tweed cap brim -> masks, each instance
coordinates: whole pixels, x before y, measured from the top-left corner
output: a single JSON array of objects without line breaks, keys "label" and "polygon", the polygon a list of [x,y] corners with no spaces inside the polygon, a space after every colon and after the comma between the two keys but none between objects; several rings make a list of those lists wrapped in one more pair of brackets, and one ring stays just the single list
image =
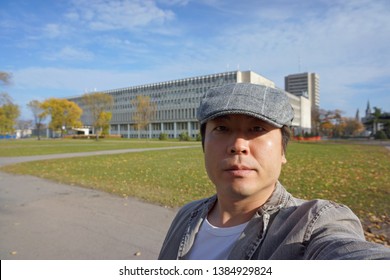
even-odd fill
[{"label": "tweed cap brim", "polygon": [[224,115],[233,114],[242,114],[254,117],[262,120],[276,127],[280,128],[285,125],[290,127],[294,116],[294,112],[286,94],[283,90],[262,85],[247,83],[236,83],[210,89],[205,95],[202,100],[198,112],[198,121],[203,124],[210,120]]}]

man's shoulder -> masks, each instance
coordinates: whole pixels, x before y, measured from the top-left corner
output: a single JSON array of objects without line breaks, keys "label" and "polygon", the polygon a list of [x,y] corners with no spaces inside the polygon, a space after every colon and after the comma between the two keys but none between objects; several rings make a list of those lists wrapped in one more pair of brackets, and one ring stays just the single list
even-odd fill
[{"label": "man's shoulder", "polygon": [[291,211],[295,212],[296,211],[303,213],[314,215],[322,215],[328,213],[328,214],[332,213],[334,215],[337,213],[344,213],[345,215],[349,215],[356,218],[356,216],[349,207],[345,205],[331,200],[321,199],[316,199],[308,200],[300,199],[292,197],[290,201],[283,210]]},{"label": "man's shoulder", "polygon": [[287,191],[287,190],[279,181],[274,192],[272,199],[271,197],[270,203],[265,207],[271,206],[270,208],[272,209],[276,207],[285,208],[296,209],[300,208],[309,209],[313,209],[317,210],[321,209],[323,210],[332,208],[337,209],[349,209],[348,207],[342,204],[335,202],[331,200],[323,199],[304,199],[296,197]]},{"label": "man's shoulder", "polygon": [[318,212],[321,212],[329,210],[339,211],[343,211],[352,212],[350,208],[347,206],[341,203],[336,202],[331,200],[321,199],[304,200],[300,199],[296,199],[296,206],[301,207],[309,209],[314,209]]}]

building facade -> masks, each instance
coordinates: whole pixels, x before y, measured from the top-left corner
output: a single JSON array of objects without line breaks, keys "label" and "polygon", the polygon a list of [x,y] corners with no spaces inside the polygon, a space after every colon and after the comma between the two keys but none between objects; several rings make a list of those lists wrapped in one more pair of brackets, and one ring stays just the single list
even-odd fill
[{"label": "building facade", "polygon": [[[112,114],[110,134],[118,134],[126,138],[158,138],[162,133],[166,134],[170,138],[176,138],[182,133],[187,133],[190,137],[195,138],[199,133],[200,128],[196,117],[198,107],[203,96],[210,88],[227,84],[245,82],[266,85],[270,87],[275,87],[275,83],[252,71],[233,71],[221,73],[188,78],[125,88],[103,91],[103,93],[113,95],[114,103]],[[156,111],[148,126],[145,130],[139,132],[136,128],[136,124],[133,120],[136,109],[132,102],[138,95],[149,96],[151,100],[156,106]],[[310,103],[308,98],[287,93],[295,113],[295,117],[293,123],[294,127],[305,129],[310,129]],[[81,102],[82,96],[68,99],[75,102],[83,109],[82,121],[84,125],[91,125],[88,115],[88,111]]]},{"label": "building facade", "polygon": [[318,74],[314,73],[309,73],[305,72],[307,73],[292,74],[285,77],[285,91],[286,91],[297,96],[307,96],[311,103],[311,107],[314,109],[319,110],[320,106],[320,95],[319,78]]}]

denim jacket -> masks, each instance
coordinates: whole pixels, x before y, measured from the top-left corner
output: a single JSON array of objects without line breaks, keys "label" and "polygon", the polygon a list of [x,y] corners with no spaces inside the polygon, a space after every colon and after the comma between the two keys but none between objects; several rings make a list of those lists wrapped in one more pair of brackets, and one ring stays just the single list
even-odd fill
[{"label": "denim jacket", "polygon": [[[378,244],[365,241],[363,230],[359,220],[348,207],[325,200],[316,200],[308,201],[295,198],[278,182],[272,195],[265,204],[261,206],[249,222],[230,252],[228,259],[262,259],[266,260],[297,259],[307,260],[312,259],[390,259],[390,249]],[[160,251],[159,259],[183,259],[190,250],[202,223],[217,200],[217,195],[209,198],[189,203],[180,210],[173,221]]]}]

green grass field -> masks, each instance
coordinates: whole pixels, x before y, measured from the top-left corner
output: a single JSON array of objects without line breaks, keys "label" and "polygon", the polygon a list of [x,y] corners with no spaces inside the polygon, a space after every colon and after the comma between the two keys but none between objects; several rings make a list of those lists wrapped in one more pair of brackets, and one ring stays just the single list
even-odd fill
[{"label": "green grass field", "polygon": [[[175,150],[136,153],[44,161],[25,163],[3,167],[2,171],[33,175],[69,184],[101,190],[123,196],[134,196],[146,201],[171,207],[180,206],[189,201],[214,194],[214,189],[208,179],[204,169],[202,149],[199,142],[190,142],[195,148]],[[287,155],[288,163],[284,166],[280,180],[285,187],[295,196],[307,199],[319,198],[330,199],[347,205],[362,219],[367,219],[370,215],[385,216],[390,215],[390,151],[380,146],[326,143],[293,143],[289,145]],[[122,141],[115,143],[101,141],[85,143],[86,150],[93,147],[97,150],[109,147],[121,147],[130,148],[134,145],[145,147],[152,145],[171,145],[190,144],[186,142],[177,142],[172,143],[153,141],[148,142]],[[41,146],[35,142],[30,142],[34,147],[29,149],[28,144],[14,141],[13,145],[21,147],[27,151],[34,148],[36,152],[46,153],[48,149],[67,151],[73,150],[72,144],[76,143],[77,149],[81,151],[79,140],[68,140],[63,142],[57,141],[58,148]],[[13,154],[4,150],[11,150],[16,148],[4,148],[1,143],[1,156]]]},{"label": "green grass field", "polygon": [[89,140],[57,139],[47,139],[39,141],[35,139],[25,139],[21,140],[0,140],[0,157],[7,157],[26,156],[50,154],[85,152],[107,150],[125,149],[134,148],[148,148],[163,147],[185,145],[196,144],[196,142],[189,142],[169,141],[147,140],[149,141],[132,139],[133,140],[123,139],[102,139],[98,141],[94,140]]}]

